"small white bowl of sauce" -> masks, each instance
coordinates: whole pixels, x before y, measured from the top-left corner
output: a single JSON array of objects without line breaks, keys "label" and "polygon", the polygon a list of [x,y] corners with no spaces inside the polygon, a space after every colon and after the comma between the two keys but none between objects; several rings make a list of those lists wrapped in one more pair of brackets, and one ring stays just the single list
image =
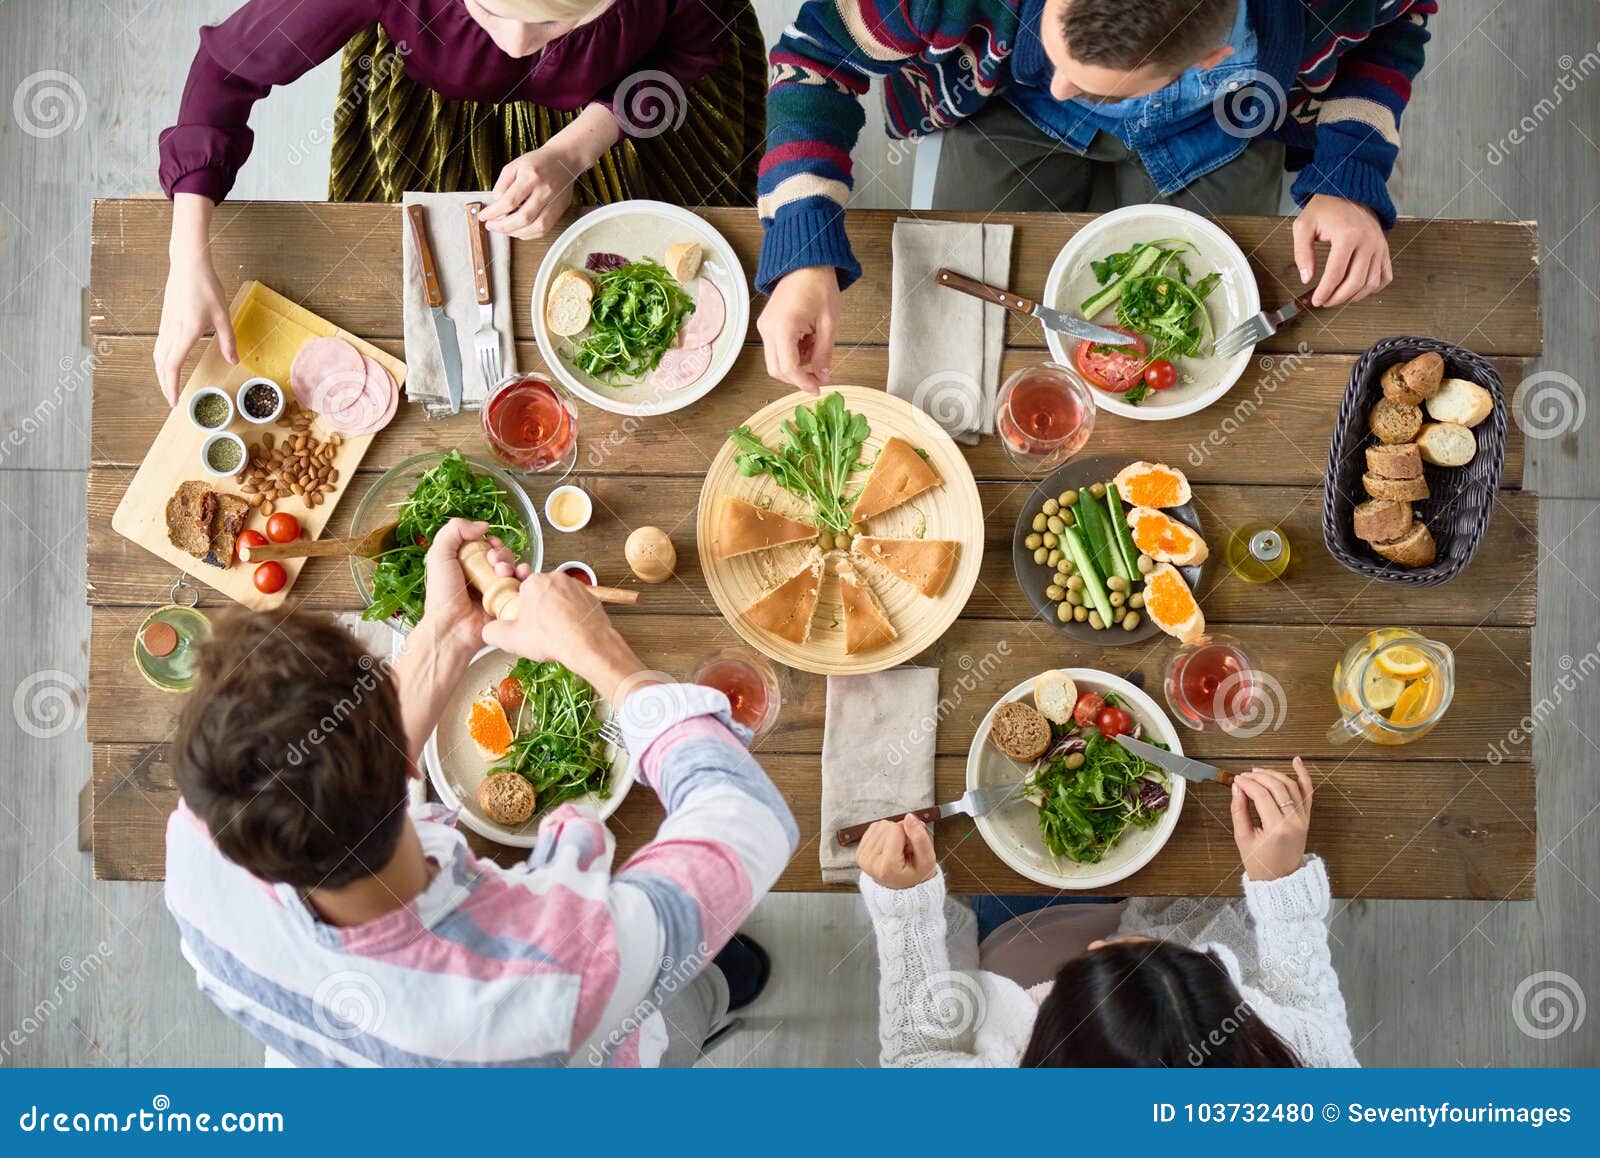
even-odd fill
[{"label": "small white bowl of sauce", "polygon": [[594,587],[597,583],[596,574],[589,565],[581,561],[574,560],[562,563],[553,569],[555,573],[562,574],[577,581]]},{"label": "small white bowl of sauce", "polygon": [[576,532],[586,526],[592,517],[593,507],[592,499],[582,488],[570,484],[557,487],[547,496],[544,511],[547,522],[556,529],[563,532]]}]

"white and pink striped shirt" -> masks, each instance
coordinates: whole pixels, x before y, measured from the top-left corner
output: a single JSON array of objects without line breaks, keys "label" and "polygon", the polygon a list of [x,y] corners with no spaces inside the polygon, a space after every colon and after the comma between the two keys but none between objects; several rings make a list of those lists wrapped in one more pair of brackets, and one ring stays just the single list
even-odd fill
[{"label": "white and pink striped shirt", "polygon": [[168,824],[166,898],[202,992],[267,1045],[299,1065],[613,1065],[655,1065],[663,1039],[658,1006],[708,964],[781,874],[798,841],[789,807],[735,733],[722,694],[689,684],[645,688],[627,697],[618,716],[640,780],[656,792],[668,814],[653,840],[613,872],[614,838],[602,823],[568,804],[547,816],[526,862],[508,870],[475,857],[437,805],[412,810],[425,855],[440,865],[434,880],[409,904],[363,926],[338,928],[322,922],[291,887],[263,882],[221,856],[199,818],[181,803]]}]

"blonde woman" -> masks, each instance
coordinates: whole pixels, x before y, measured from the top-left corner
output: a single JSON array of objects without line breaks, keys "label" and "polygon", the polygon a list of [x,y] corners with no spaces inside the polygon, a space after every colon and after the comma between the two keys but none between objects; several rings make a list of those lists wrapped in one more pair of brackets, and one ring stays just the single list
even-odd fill
[{"label": "blonde woman", "polygon": [[494,190],[487,226],[516,237],[539,237],[573,204],[601,204],[643,195],[682,204],[752,205],[765,124],[766,56],[750,0],[279,0],[251,0],[220,25],[203,27],[176,124],[160,136],[160,182],[174,202],[169,274],[155,356],[158,380],[170,404],[176,400],[182,363],[196,340],[213,328],[225,357],[236,360],[227,304],[209,253],[210,218],[252,149],[249,114],[255,102],[343,49],[340,95],[335,111],[330,199],[396,202],[404,191]]}]

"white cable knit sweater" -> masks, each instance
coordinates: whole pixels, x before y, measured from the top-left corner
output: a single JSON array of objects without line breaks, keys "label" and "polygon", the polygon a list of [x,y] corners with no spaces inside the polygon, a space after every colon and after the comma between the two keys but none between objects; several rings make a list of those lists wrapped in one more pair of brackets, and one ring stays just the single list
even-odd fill
[{"label": "white cable knit sweater", "polygon": [[[1027,1048],[1038,1006],[1018,984],[1003,976],[978,970],[975,918],[970,909],[947,898],[942,874],[904,891],[884,888],[863,875],[859,884],[877,935],[880,970],[880,1062],[885,1067],[1016,1067]],[[1243,881],[1245,900],[1135,899],[1129,902],[1118,935],[1143,935],[1214,953],[1224,965],[1251,1009],[1289,1044],[1307,1067],[1357,1067],[1344,1004],[1328,948],[1329,885],[1321,858],[1307,857],[1298,871],[1274,882]]]}]

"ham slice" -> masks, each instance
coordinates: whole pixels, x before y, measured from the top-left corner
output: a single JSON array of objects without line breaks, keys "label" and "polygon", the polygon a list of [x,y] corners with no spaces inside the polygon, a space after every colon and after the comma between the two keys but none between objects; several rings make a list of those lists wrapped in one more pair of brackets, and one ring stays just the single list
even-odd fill
[{"label": "ham slice", "polygon": [[690,386],[709,369],[713,352],[708,344],[691,348],[676,348],[666,351],[650,379],[651,384],[663,390],[678,390]]},{"label": "ham slice", "polygon": [[398,390],[392,377],[382,365],[371,358],[363,355],[363,387],[350,404],[337,410],[324,413],[324,418],[340,432],[348,436],[360,436],[374,433],[384,427],[397,411]]},{"label": "ham slice", "polygon": [[684,325],[679,338],[679,346],[687,350],[708,346],[714,341],[724,327],[726,319],[726,307],[724,297],[706,278],[701,277],[698,282],[696,308]]},{"label": "ham slice", "polygon": [[290,385],[301,406],[318,413],[341,410],[353,404],[365,389],[366,371],[362,354],[353,346],[339,337],[323,337],[306,342],[297,352],[291,364]]}]

